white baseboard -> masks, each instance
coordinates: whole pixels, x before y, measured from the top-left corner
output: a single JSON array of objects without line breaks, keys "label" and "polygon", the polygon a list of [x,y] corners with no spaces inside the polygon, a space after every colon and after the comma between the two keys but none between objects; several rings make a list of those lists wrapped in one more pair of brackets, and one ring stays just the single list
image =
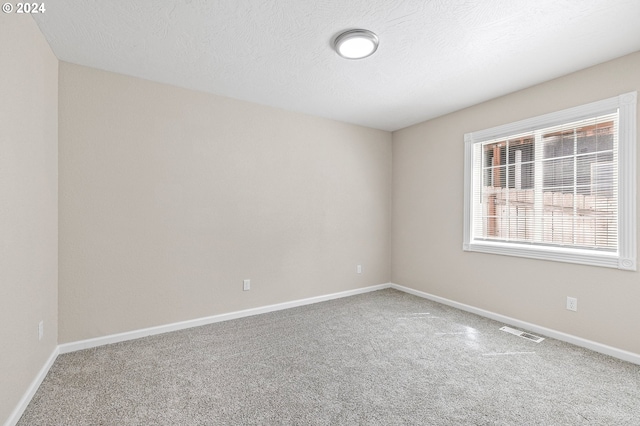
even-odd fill
[{"label": "white baseboard", "polygon": [[47,360],[40,370],[19,402],[5,423],[5,426],[15,426],[31,401],[33,397],[55,361],[59,353],[59,347],[56,346]]},{"label": "white baseboard", "polygon": [[54,350],[6,422],[4,426],[15,426],[43,381],[58,355],[71,352],[134,339],[240,318],[276,311],[297,307],[384,289],[391,288],[498,321],[595,351],[626,361],[640,365],[640,355],[554,330],[461,303],[441,297],[392,283],[387,283],[358,289],[260,307],[175,323],[95,338],[58,345]]},{"label": "white baseboard", "polygon": [[131,340],[149,336],[220,322],[240,318],[276,311],[302,306],[379,290],[391,287],[389,283],[362,288],[287,302],[239,311],[222,314],[180,322],[147,328],[68,343],[62,344],[58,346],[60,355],[62,354],[109,344]]},{"label": "white baseboard", "polygon": [[582,338],[544,327],[478,308],[441,297],[406,287],[397,284],[391,283],[390,287],[395,289],[440,303],[465,311],[469,312],[529,331],[582,347],[626,361],[640,365],[640,354],[627,351]]},{"label": "white baseboard", "polygon": [[224,321],[307,305],[379,290],[392,287],[389,283],[362,288],[287,302],[255,308],[207,317],[127,332],[58,345],[54,350],[33,381],[3,426],[15,426],[19,420],[55,361],[58,355],[76,351],[139,338]]}]

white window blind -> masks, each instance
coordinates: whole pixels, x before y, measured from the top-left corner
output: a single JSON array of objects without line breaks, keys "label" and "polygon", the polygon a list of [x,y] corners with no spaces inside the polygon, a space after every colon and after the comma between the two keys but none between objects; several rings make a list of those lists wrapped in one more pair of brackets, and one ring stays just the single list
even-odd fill
[{"label": "white window blind", "polygon": [[635,270],[635,109],[636,97],[634,93],[512,124],[465,135],[467,147],[465,157],[465,250],[495,253],[609,266]]},{"label": "white window blind", "polygon": [[554,127],[540,129],[534,132],[476,144],[474,150],[475,166],[474,197],[483,207],[474,209],[474,238],[586,248],[613,251],[617,248],[617,166],[617,132],[618,114],[614,113]]}]

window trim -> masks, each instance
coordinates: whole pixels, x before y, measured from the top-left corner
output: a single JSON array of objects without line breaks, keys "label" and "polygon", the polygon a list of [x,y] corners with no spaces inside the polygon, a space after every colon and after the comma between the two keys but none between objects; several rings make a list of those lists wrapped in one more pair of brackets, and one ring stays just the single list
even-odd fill
[{"label": "window trim", "polygon": [[[590,265],[637,271],[636,238],[636,117],[637,92],[634,91],[599,101],[507,124],[491,128],[465,134],[464,183],[464,206],[463,251],[470,251]],[[611,253],[561,247],[532,245],[524,243],[474,240],[472,234],[473,159],[475,144],[516,134],[535,131],[541,128],[554,126],[612,112],[619,110],[618,133],[618,251]]]}]

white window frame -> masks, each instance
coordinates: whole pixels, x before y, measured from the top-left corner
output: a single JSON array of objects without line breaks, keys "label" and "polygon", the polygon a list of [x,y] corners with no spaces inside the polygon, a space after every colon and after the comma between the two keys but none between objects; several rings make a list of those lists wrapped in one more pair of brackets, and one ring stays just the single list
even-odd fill
[{"label": "white window frame", "polygon": [[[581,264],[637,271],[636,240],[636,116],[637,92],[634,91],[599,101],[492,128],[465,134],[464,185],[464,206],[463,251],[488,253]],[[558,125],[613,112],[619,112],[618,137],[618,247],[615,252],[601,252],[585,249],[535,245],[512,242],[477,240],[473,238],[473,183],[474,148],[475,144]]]}]

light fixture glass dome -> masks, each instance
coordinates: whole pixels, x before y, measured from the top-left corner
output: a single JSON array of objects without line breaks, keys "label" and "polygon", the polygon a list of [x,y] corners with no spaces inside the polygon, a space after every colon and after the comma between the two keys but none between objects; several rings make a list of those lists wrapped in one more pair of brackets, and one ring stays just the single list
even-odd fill
[{"label": "light fixture glass dome", "polygon": [[334,43],[335,51],[341,56],[348,59],[361,59],[369,56],[377,50],[378,44],[378,36],[369,30],[357,29],[346,31],[337,36]]}]

